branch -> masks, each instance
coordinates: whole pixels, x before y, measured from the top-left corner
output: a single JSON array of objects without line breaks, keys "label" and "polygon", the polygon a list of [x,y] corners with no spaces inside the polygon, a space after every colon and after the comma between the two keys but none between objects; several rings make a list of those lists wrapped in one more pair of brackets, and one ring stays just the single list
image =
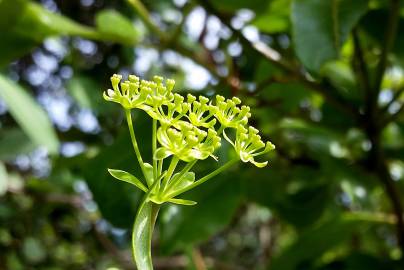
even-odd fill
[{"label": "branch", "polygon": [[359,29],[355,28],[352,33],[354,45],[354,49],[355,51],[354,55],[356,59],[354,59],[354,64],[357,71],[357,80],[365,95],[365,101],[371,94],[371,89],[369,75],[367,66],[364,58],[364,54],[361,46],[359,38],[358,30]]},{"label": "branch", "polygon": [[394,44],[396,38],[400,13],[400,0],[391,0],[390,13],[385,31],[385,36],[379,63],[377,67],[376,72],[374,86],[374,91],[376,94],[376,99],[377,99],[386,67],[387,67],[388,55],[392,48]]}]

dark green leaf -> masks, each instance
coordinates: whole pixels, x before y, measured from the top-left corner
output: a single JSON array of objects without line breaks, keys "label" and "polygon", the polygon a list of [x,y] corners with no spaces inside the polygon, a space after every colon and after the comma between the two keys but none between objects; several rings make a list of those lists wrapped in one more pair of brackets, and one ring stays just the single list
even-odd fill
[{"label": "dark green leaf", "polygon": [[3,129],[0,135],[0,160],[10,161],[18,155],[22,154],[26,154],[34,150],[36,146],[22,130],[18,128],[11,129]]},{"label": "dark green leaf", "polygon": [[[239,184],[238,180],[224,175],[219,175],[208,184],[202,185],[188,193],[186,195],[199,203],[193,207],[168,206],[165,213],[161,214],[161,244],[164,251],[171,252],[184,249],[189,246],[204,241],[225,227],[230,221],[242,198],[239,188]],[[175,208],[174,214],[170,215],[171,207]]]},{"label": "dark green leaf", "polygon": [[291,19],[292,23],[294,44],[296,53],[304,65],[309,69],[313,71],[318,72],[325,62],[338,58],[340,49],[352,29],[361,17],[368,10],[368,0],[359,0],[355,1],[347,0],[331,0],[327,1],[319,0],[294,0],[292,6],[292,12]]}]

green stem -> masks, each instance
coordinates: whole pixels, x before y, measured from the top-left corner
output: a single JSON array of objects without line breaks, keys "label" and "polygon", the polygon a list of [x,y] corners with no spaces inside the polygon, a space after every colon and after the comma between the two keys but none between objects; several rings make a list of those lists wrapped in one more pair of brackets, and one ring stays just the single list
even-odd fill
[{"label": "green stem", "polygon": [[144,196],[144,197],[140,205],[134,222],[132,236],[132,245],[133,257],[137,267],[137,269],[146,270],[153,270],[152,258],[151,253],[151,243],[154,227],[158,214],[160,207],[160,205],[154,203],[148,200],[149,193]]},{"label": "green stem", "polygon": [[205,176],[200,179],[196,181],[192,184],[182,189],[176,191],[168,195],[168,197],[172,198],[176,196],[192,189],[202,184],[208,180],[212,178],[220,173],[225,170],[229,168],[234,164],[239,161],[239,158],[236,158],[229,161],[222,166]]},{"label": "green stem", "polygon": [[158,35],[160,39],[165,40],[167,39],[166,34],[160,30],[160,29],[151,19],[151,17],[148,11],[140,0],[129,0],[128,1],[136,11],[142,20],[147,26],[148,28]]},{"label": "green stem", "polygon": [[139,150],[138,144],[135,135],[132,120],[131,114],[130,110],[128,110],[126,109],[125,111],[127,123],[128,123],[128,126],[130,133],[132,144],[136,155],[143,174],[146,179],[146,170],[144,166],[143,161],[141,154]]},{"label": "green stem", "polygon": [[[152,154],[152,158],[154,155],[154,154],[157,148],[157,141],[156,137],[157,129],[157,120],[155,119],[153,119],[152,140],[152,149],[153,153]],[[158,175],[157,160],[156,160],[153,158],[153,174],[155,180],[157,179]]]},{"label": "green stem", "polygon": [[159,160],[158,163],[158,175],[160,176],[162,174],[163,162],[165,160],[161,159],[163,160]]},{"label": "green stem", "polygon": [[178,157],[174,156],[173,156],[166,175],[162,182],[162,188],[163,192],[166,187],[179,161]]},{"label": "green stem", "polygon": [[173,187],[180,181],[184,174],[188,172],[196,163],[199,160],[195,160],[190,162],[181,170],[181,171],[179,175],[178,174],[175,178],[174,177],[170,183],[169,187]]}]

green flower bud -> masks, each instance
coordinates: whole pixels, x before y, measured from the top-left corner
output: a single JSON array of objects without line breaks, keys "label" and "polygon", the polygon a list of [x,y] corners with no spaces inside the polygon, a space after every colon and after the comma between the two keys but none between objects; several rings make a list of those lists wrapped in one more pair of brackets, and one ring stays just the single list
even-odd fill
[{"label": "green flower bud", "polygon": [[255,161],[255,157],[267,153],[276,147],[270,142],[264,143],[259,135],[258,136],[259,131],[255,128],[251,126],[247,130],[244,126],[240,125],[237,129],[236,135],[236,139],[234,143],[226,136],[225,137],[234,147],[235,150],[240,157],[243,162],[250,162],[256,166],[261,168],[267,166],[268,161],[263,162],[259,162]]},{"label": "green flower bud", "polygon": [[216,95],[216,106],[210,108],[211,111],[222,126],[226,128],[236,128],[240,125],[245,125],[248,123],[248,119],[251,115],[250,112],[250,108],[247,106],[243,106],[239,109],[238,105],[241,104],[241,100],[236,97],[229,99],[225,100],[224,96]]}]

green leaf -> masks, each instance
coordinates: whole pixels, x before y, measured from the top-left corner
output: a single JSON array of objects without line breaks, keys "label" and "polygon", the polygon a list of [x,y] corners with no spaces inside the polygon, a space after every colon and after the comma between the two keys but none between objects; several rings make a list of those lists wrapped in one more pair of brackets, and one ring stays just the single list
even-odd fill
[{"label": "green leaf", "polygon": [[66,86],[70,93],[80,107],[91,109],[96,112],[102,111],[102,106],[107,106],[102,97],[102,89],[100,85],[96,81],[91,78],[84,76],[76,76],[69,80]]},{"label": "green leaf", "polygon": [[350,32],[359,20],[366,12],[368,8],[368,0],[358,0],[354,1],[348,0],[331,0],[327,1],[321,0],[294,0],[292,4],[292,12],[291,17],[295,50],[302,63],[310,70],[318,72],[324,63],[330,60],[338,58],[340,49],[346,40]]},{"label": "green leaf", "polygon": [[26,2],[23,0],[2,0],[0,3],[0,33],[2,33],[2,36],[0,44],[0,67],[8,63],[12,60],[17,58],[23,55],[34,48],[35,46],[40,45],[35,41],[28,37],[19,35],[20,34],[15,33],[14,26],[20,18],[21,14],[21,11],[25,9]]},{"label": "green leaf", "polygon": [[121,134],[112,145],[101,148],[98,155],[90,159],[86,162],[82,162],[82,173],[91,191],[103,217],[116,226],[124,228],[128,228],[132,226],[134,217],[136,213],[136,207],[140,200],[143,192],[134,190],[132,186],[126,185],[120,185],[111,180],[109,173],[105,169],[109,167],[121,168],[125,170],[130,170],[140,172],[140,168],[135,159],[133,152],[128,150],[128,147],[131,143],[129,135],[126,129],[123,129]]},{"label": "green leaf", "polygon": [[133,175],[125,171],[112,169],[108,169],[108,171],[111,175],[112,176],[117,179],[134,185],[143,191],[146,192],[148,191],[147,187],[137,178]]},{"label": "green leaf", "polygon": [[[362,30],[363,28],[372,39],[368,39],[368,43],[374,42],[381,47],[384,46],[385,32],[387,28],[387,24],[389,19],[390,13],[388,9],[379,9],[377,10],[373,10],[367,13],[363,18],[360,24]],[[401,16],[398,23],[396,38],[392,49],[392,53],[394,53],[400,61],[401,65],[404,65],[404,49],[403,51],[404,43],[404,18]]]},{"label": "green leaf", "polygon": [[131,21],[118,12],[114,10],[104,10],[96,14],[96,24],[97,28],[102,35],[106,38],[114,40],[118,40],[125,44],[132,45],[137,43],[140,37],[140,33],[134,27]]},{"label": "green leaf", "polygon": [[199,203],[193,207],[180,207],[176,205],[169,205],[161,215],[160,232],[161,239],[160,240],[162,250],[169,253],[179,250],[183,250],[192,245],[200,243],[206,240],[213,235],[224,228],[231,220],[242,199],[240,188],[240,182],[233,178],[220,175],[207,185],[203,185],[187,193],[191,199]]},{"label": "green leaf", "polygon": [[172,152],[167,149],[163,147],[161,147],[157,149],[156,150],[154,154],[154,157],[152,157],[156,160],[161,160],[173,154],[172,153]]},{"label": "green leaf", "polygon": [[294,270],[299,268],[298,266],[305,262],[309,262],[314,260],[329,251],[351,238],[353,233],[360,230],[363,231],[367,229],[366,225],[381,223],[386,222],[382,219],[373,219],[372,215],[368,216],[364,216],[360,214],[350,213],[330,219],[315,227],[313,227],[301,234],[295,242],[294,242],[276,257],[274,259],[271,265],[271,269]]},{"label": "green leaf", "polygon": [[24,89],[14,82],[0,74],[0,98],[2,98],[7,105],[10,112],[13,117],[30,139],[38,145],[44,146],[48,149],[49,153],[54,154],[58,153],[59,143],[58,139],[51,123],[46,113]]},{"label": "green leaf", "polygon": [[26,154],[34,150],[36,146],[20,128],[16,127],[16,128],[7,129],[3,129],[0,135],[0,160],[9,161],[13,159],[18,155],[22,154]]},{"label": "green leaf", "polygon": [[[19,18],[13,28],[14,31],[22,36],[30,37],[33,40],[40,42],[47,37],[57,35],[76,35],[88,38],[100,39],[101,36],[93,28],[82,25],[64,16],[52,12],[46,9],[42,5],[29,1],[23,1],[22,9]],[[2,0],[7,2],[13,0]],[[30,28],[30,32],[26,30]]]},{"label": "green leaf", "polygon": [[252,0],[248,1],[242,0],[228,0],[214,1],[210,0],[209,2],[219,10],[222,12],[222,11],[233,12],[237,11],[239,9],[250,9],[255,11],[259,11],[263,9],[261,8],[268,2],[265,0]]},{"label": "green leaf", "polygon": [[178,199],[172,198],[173,199],[169,199],[168,202],[169,202],[180,205],[192,206],[197,204],[197,202],[189,200],[182,199]]},{"label": "green leaf", "polygon": [[143,163],[146,170],[145,169],[146,177],[146,181],[148,186],[151,187],[154,181],[153,166],[151,164],[147,163]]},{"label": "green leaf", "polygon": [[286,32],[290,25],[289,14],[290,16],[290,8],[291,0],[274,0],[270,2],[268,7],[266,11],[257,15],[252,22],[253,25],[257,27],[260,31],[268,33],[275,33]]},{"label": "green leaf", "polygon": [[[191,172],[186,172],[178,182],[171,188],[172,190],[172,192],[176,190],[178,190],[190,185],[195,181],[195,173]],[[172,179],[173,179],[172,181],[178,177],[180,173],[176,173],[173,177]],[[176,179],[175,181],[177,181]]]}]

